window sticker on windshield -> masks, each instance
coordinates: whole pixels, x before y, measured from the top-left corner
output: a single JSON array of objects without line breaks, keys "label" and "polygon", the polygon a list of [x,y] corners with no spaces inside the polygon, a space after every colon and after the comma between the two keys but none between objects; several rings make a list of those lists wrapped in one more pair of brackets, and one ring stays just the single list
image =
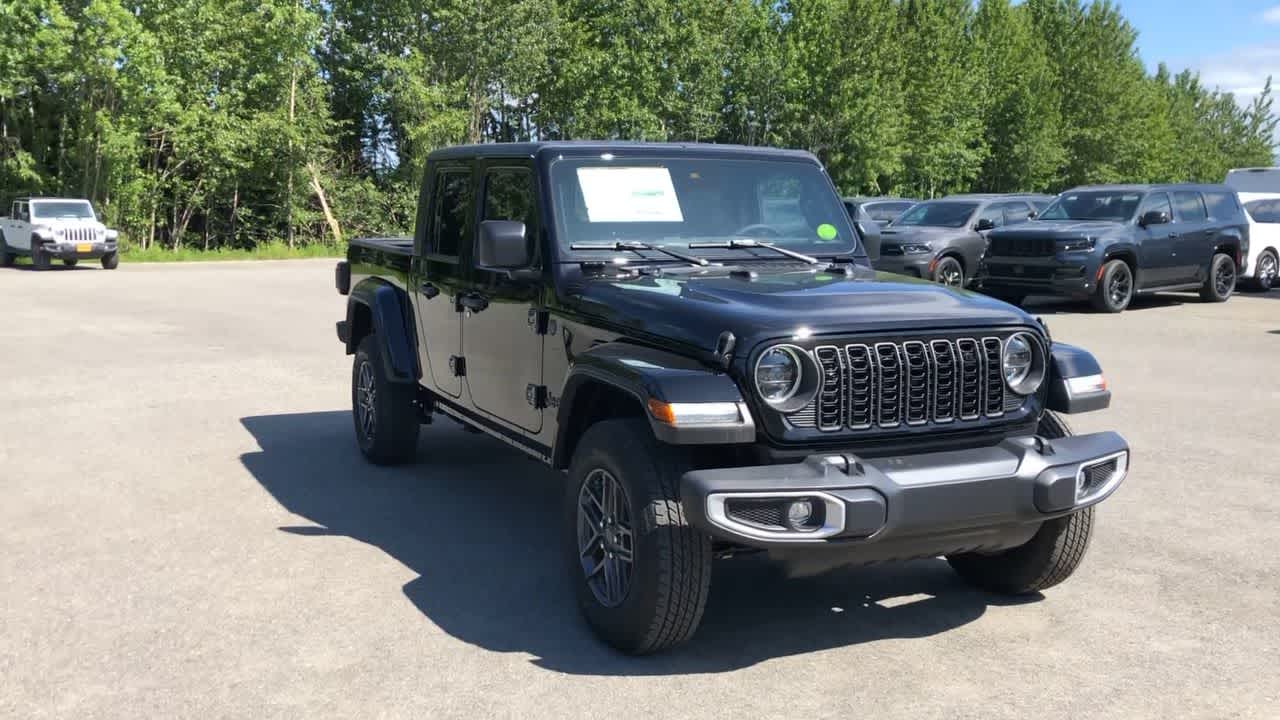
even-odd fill
[{"label": "window sticker on windshield", "polygon": [[834,225],[827,223],[821,223],[816,229],[816,234],[821,240],[828,241],[834,240],[837,236],[838,232],[836,227]]},{"label": "window sticker on windshield", "polygon": [[662,167],[581,167],[576,170],[579,184],[586,205],[589,222],[684,222],[669,170]]}]

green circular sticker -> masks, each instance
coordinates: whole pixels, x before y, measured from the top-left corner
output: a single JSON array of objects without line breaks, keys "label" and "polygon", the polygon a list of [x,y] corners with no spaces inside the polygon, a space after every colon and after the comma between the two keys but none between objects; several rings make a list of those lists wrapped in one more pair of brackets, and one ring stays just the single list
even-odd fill
[{"label": "green circular sticker", "polygon": [[816,229],[817,236],[822,240],[828,241],[836,238],[838,233],[837,228],[833,225],[828,223],[824,223],[819,225]]}]

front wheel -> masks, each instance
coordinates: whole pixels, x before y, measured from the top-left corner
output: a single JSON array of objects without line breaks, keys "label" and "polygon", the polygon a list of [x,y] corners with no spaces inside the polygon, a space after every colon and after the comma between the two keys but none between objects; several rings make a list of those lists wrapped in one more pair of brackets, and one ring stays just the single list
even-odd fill
[{"label": "front wheel", "polygon": [[1274,251],[1266,250],[1258,257],[1254,275],[1254,285],[1256,289],[1265,292],[1272,289],[1280,272],[1280,259]]},{"label": "front wheel", "polygon": [[[1072,514],[1044,522],[1034,536],[1023,545],[993,554],[967,553],[947,556],[947,561],[958,574],[969,583],[990,592],[1013,595],[1028,594],[1047,589],[1064,581],[1078,568],[1084,558],[1092,535],[1094,507],[1090,506]],[[1036,434],[1048,439],[1070,436],[1071,431],[1063,421],[1052,413],[1044,413]]]},{"label": "front wheel", "polygon": [[414,405],[414,384],[393,382],[386,376],[377,336],[372,334],[362,339],[354,356],[352,376],[352,394],[353,420],[358,446],[367,459],[378,465],[394,465],[412,460],[415,454],[420,426]]},{"label": "front wheel", "polygon": [[949,256],[945,256],[938,261],[934,271],[934,280],[939,283],[947,286],[960,288],[964,287],[965,282],[964,271],[963,267],[956,258]]},{"label": "front wheel", "polygon": [[564,547],[571,582],[583,615],[598,636],[612,646],[628,654],[648,654],[682,644],[693,635],[701,619],[709,591],[712,558],[710,538],[689,525],[680,502],[678,481],[687,466],[680,450],[658,443],[643,418],[605,420],[590,427],[580,440],[569,469],[569,482],[564,498]]},{"label": "front wheel", "polygon": [[101,258],[101,265],[103,269],[109,270],[113,270],[117,268],[119,264],[118,252],[113,252],[105,255]]},{"label": "front wheel", "polygon": [[47,270],[51,267],[51,257],[46,253],[42,249],[39,245],[33,245],[31,252],[31,257],[33,268],[40,271]]},{"label": "front wheel", "polygon": [[78,258],[68,258],[63,260],[63,265],[67,267],[72,268],[76,267],[78,263]]},{"label": "front wheel", "polygon": [[1117,259],[1108,261],[1103,267],[1100,279],[1091,300],[1093,307],[1099,311],[1109,313],[1119,313],[1128,307],[1133,296],[1134,286],[1134,278],[1132,270],[1125,261]]},{"label": "front wheel", "polygon": [[1214,255],[1210,265],[1210,272],[1200,293],[1202,301],[1212,303],[1218,303],[1227,301],[1235,290],[1237,276],[1235,260],[1230,256],[1224,253],[1219,253]]},{"label": "front wheel", "polygon": [[0,234],[0,267],[11,267],[14,263],[15,258],[14,254],[10,252],[4,237]]}]

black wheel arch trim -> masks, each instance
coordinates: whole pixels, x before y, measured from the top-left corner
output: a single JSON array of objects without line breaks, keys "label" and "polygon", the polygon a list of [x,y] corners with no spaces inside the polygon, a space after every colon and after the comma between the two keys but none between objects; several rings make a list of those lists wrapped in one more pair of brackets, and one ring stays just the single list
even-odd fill
[{"label": "black wheel arch trim", "polygon": [[1074,378],[1085,377],[1102,374],[1101,366],[1093,355],[1083,348],[1055,341],[1050,347],[1049,390],[1046,409],[1065,414],[1074,414],[1104,409],[1110,406],[1111,393],[1108,389],[1082,394],[1070,392],[1067,380]]},{"label": "black wheel arch trim", "polygon": [[345,333],[340,330],[348,354],[353,354],[366,333],[359,332],[358,314],[361,308],[368,310],[371,327],[367,329],[377,335],[383,351],[381,355],[387,378],[394,382],[416,382],[422,376],[415,349],[416,334],[412,326],[412,311],[404,290],[381,278],[371,277],[363,280],[351,289],[348,301]]},{"label": "black wheel arch trim", "polygon": [[[560,468],[568,464],[573,413],[580,392],[595,382],[618,390],[633,398],[659,440],[669,444],[730,444],[755,442],[755,428],[742,393],[732,378],[726,373],[685,356],[621,340],[596,346],[576,356],[566,379],[558,402],[554,465]],[[647,410],[650,398],[665,403],[735,402],[748,416],[742,424],[731,426],[713,425],[679,428],[655,420]]]}]

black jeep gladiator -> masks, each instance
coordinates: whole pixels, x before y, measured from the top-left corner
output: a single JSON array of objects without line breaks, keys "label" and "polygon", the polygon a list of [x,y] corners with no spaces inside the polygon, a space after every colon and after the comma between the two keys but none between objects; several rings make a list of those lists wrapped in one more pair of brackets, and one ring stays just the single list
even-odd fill
[{"label": "black jeep gladiator", "polygon": [[348,295],[347,315],[336,327],[352,363],[353,421],[359,449],[375,464],[414,460],[420,426],[439,414],[490,435],[567,474],[563,505],[563,550],[584,617],[604,640],[627,653],[654,652],[682,643],[694,633],[707,600],[712,560],[751,550],[818,554],[852,563],[944,556],[963,578],[997,593],[1030,593],[1060,583],[1078,567],[1089,541],[1095,505],[1114,491],[1128,472],[1128,444],[1114,432],[1073,436],[1057,415],[1105,408],[1111,399],[1097,362],[1084,350],[1051,341],[1046,327],[1014,306],[966,291],[874,272],[825,168],[809,153],[728,146],[607,143],[543,143],[457,147],[431,153],[423,181],[414,238],[357,239],[335,273],[339,292]]},{"label": "black jeep gladiator", "polygon": [[1248,221],[1233,190],[1223,185],[1155,185],[1085,186],[1064,192],[1034,221],[991,232],[985,260],[984,291],[1018,305],[1029,294],[1052,294],[1090,300],[1097,311],[1123,312],[1135,295],[1167,291],[1198,290],[1205,302],[1225,302],[1234,291],[1243,251],[1248,251]]}]

